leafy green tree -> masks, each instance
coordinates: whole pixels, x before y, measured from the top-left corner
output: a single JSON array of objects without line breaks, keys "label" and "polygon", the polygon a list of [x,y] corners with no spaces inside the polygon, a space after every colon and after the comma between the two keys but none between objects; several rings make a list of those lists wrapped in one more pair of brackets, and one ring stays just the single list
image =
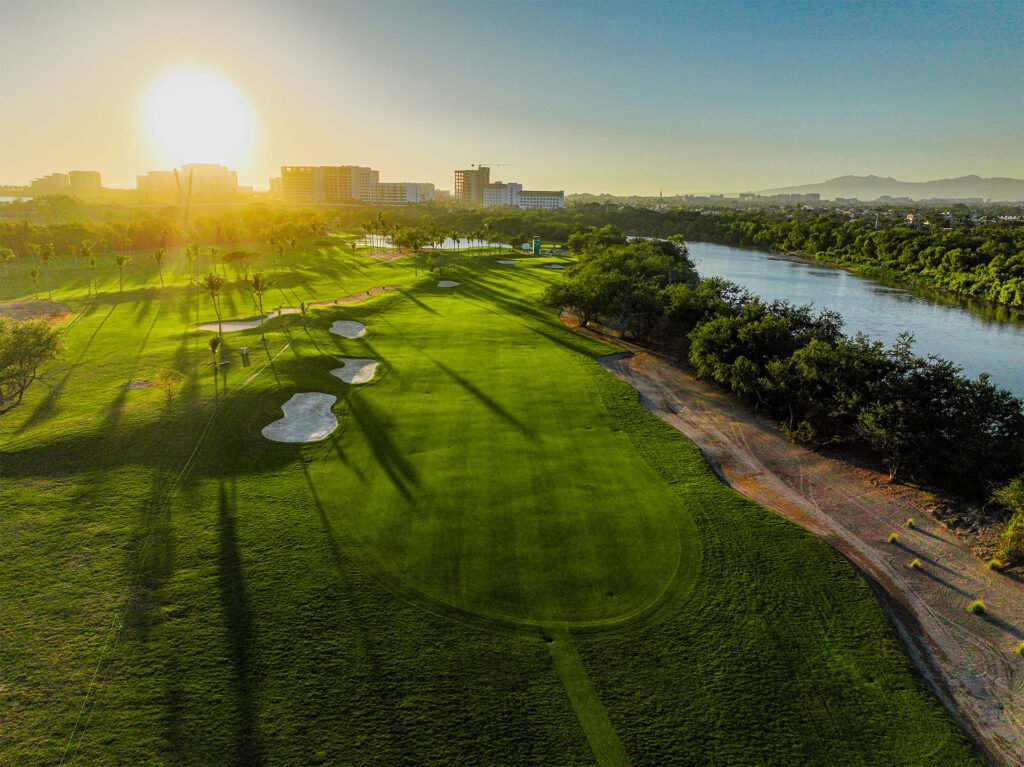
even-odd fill
[{"label": "leafy green tree", "polygon": [[156,373],[154,377],[154,384],[164,392],[168,403],[172,401],[184,381],[185,376],[180,371],[169,368],[161,368]]},{"label": "leafy green tree", "polygon": [[992,500],[1003,506],[1011,513],[1000,539],[1000,543],[996,558],[1001,566],[1006,566],[1017,560],[1024,560],[1024,474],[1020,474],[1005,485],[998,488],[993,492]]},{"label": "leafy green tree", "polygon": [[59,331],[44,320],[34,319],[14,321],[0,316],[0,415],[8,412],[21,403],[25,392],[38,377],[39,368],[44,364],[57,358],[62,353],[62,340]]},{"label": "leafy green tree", "polygon": [[35,300],[38,300],[38,295],[40,272],[40,268],[33,266],[30,270],[29,274],[31,279],[33,283],[34,291],[34,296]]}]

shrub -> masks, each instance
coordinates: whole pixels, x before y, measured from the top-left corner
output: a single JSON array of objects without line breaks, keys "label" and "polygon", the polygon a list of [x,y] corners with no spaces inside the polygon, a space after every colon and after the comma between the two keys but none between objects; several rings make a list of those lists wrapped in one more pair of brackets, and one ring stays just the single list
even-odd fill
[{"label": "shrub", "polygon": [[916,570],[921,569],[922,565],[919,559],[915,558],[910,562],[909,567]]},{"label": "shrub", "polygon": [[904,527],[908,529],[914,529],[916,524],[914,518],[911,517],[906,519],[904,523]]},{"label": "shrub", "polygon": [[1024,657],[1024,641],[1023,641],[1016,647],[1015,652],[1023,657]]},{"label": "shrub", "polygon": [[968,612],[975,615],[981,615],[986,613],[986,608],[982,600],[973,600],[967,607]]},{"label": "shrub", "polygon": [[888,536],[887,542],[891,544],[898,544],[900,540],[900,537],[898,533],[893,533]]}]

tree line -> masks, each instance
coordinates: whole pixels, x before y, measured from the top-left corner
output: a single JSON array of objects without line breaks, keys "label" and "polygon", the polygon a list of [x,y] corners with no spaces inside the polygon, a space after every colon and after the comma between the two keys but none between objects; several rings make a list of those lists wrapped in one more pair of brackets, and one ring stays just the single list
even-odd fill
[{"label": "tree line", "polygon": [[719,278],[701,279],[689,259],[684,240],[677,235],[663,241],[628,241],[615,227],[607,226],[574,236],[570,244],[579,252],[578,262],[567,270],[565,279],[550,286],[545,298],[550,305],[575,311],[583,325],[596,320],[664,348],[690,363],[698,376],[734,393],[757,411],[777,420],[794,440],[816,447],[840,444],[864,447],[882,460],[892,476],[928,483],[962,497],[985,498],[1024,470],[1024,403],[983,376],[971,380],[952,361],[916,355],[909,334],[888,347],[863,335],[846,336],[839,314],[783,301],[766,301],[735,284]]}]

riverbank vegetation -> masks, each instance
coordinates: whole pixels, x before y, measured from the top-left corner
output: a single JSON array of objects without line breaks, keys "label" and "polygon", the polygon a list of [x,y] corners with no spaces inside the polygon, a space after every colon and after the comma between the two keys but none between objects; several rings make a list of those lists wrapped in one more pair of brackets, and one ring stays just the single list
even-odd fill
[{"label": "riverbank vegetation", "polygon": [[981,499],[1024,469],[1024,411],[1020,400],[992,384],[986,376],[968,379],[957,365],[943,359],[915,355],[912,336],[904,336],[889,348],[862,335],[846,336],[840,315],[782,301],[767,302],[725,279],[698,279],[681,241],[631,242],[608,226],[572,240],[580,260],[545,295],[550,304],[575,311],[584,323],[596,318],[633,336],[660,345],[692,365],[697,375],[733,392],[760,412],[780,421],[793,439],[816,446],[844,443],[869,449],[888,467],[891,476],[929,483],[962,497]]}]

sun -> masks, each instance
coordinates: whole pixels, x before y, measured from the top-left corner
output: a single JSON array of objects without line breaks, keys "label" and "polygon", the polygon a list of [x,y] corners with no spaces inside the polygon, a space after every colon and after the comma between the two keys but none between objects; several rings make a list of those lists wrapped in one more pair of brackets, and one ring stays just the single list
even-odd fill
[{"label": "sun", "polygon": [[255,125],[253,114],[241,91],[228,79],[216,72],[197,66],[182,66],[164,73],[149,86],[142,100],[141,116],[148,140],[164,161],[177,165],[192,162],[231,164],[238,162],[252,143]]}]

